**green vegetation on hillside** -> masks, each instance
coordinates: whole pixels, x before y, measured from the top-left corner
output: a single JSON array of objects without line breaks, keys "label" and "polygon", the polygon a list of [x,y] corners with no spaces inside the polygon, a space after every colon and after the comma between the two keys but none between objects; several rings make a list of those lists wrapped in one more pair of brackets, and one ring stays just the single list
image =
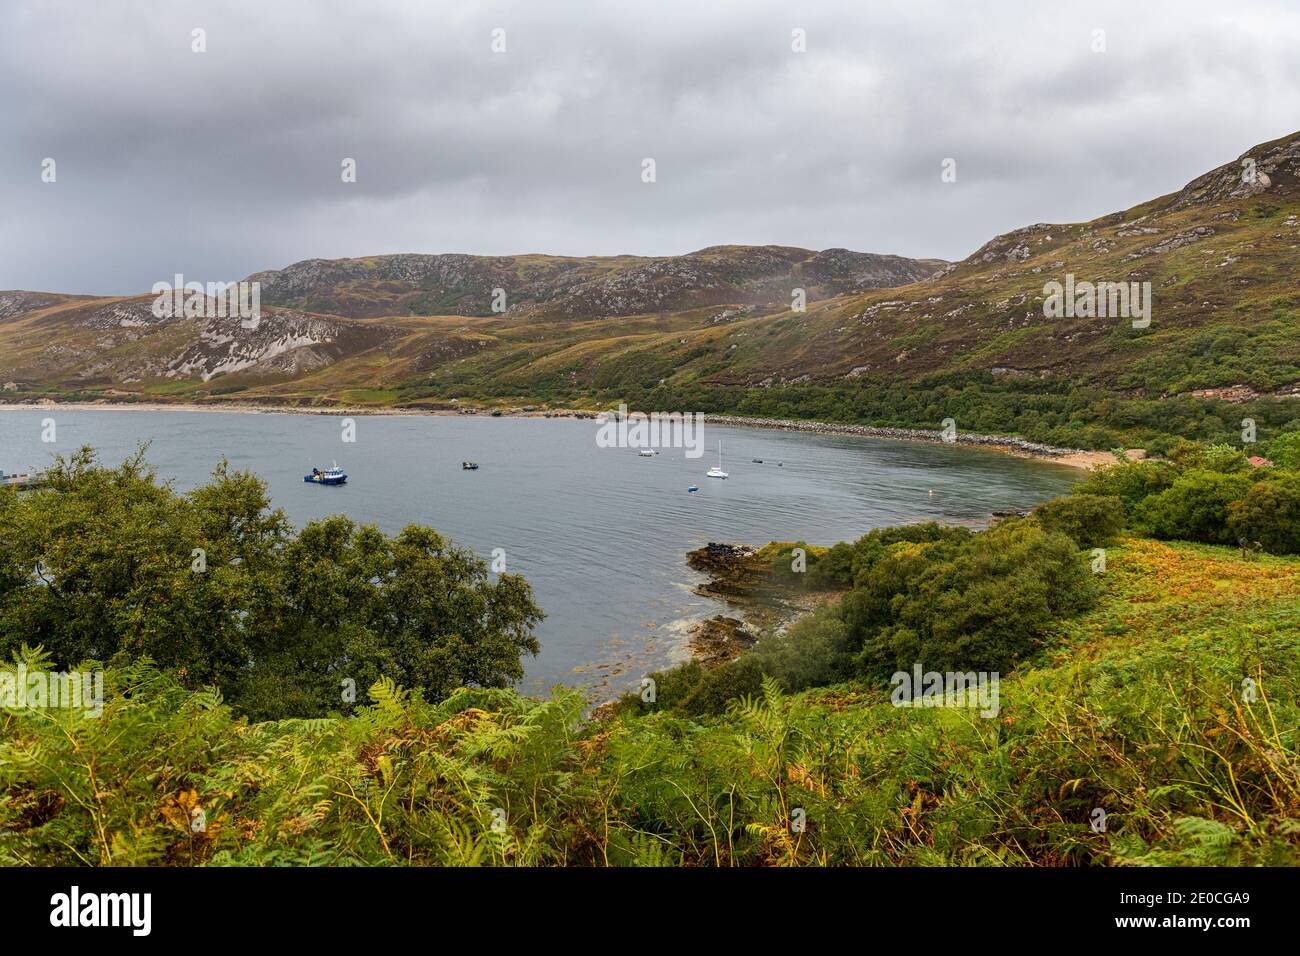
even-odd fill
[{"label": "green vegetation on hillside", "polygon": [[[296,405],[452,408],[469,403],[579,407],[627,405],[645,411],[703,412],[932,429],[952,417],[961,431],[1021,435],[1036,442],[1091,449],[1139,447],[1164,455],[1181,439],[1238,444],[1254,425],[1261,448],[1300,434],[1300,299],[1294,286],[1300,231],[1300,135],[1292,134],[1246,153],[1266,178],[1244,185],[1239,161],[1226,164],[1167,196],[1087,222],[1031,225],[994,238],[963,261],[931,275],[942,263],[828,250],[725,246],[676,257],[567,260],[553,257],[391,256],[304,263],[261,275],[268,306],[259,338],[230,325],[153,322],[146,298],[91,299],[16,292],[0,326],[0,383],[14,382],[5,400],[39,397],[126,400],[133,396]],[[1134,327],[1131,316],[1048,315],[1045,288],[1070,276],[1081,282],[1150,283],[1150,325]],[[489,311],[495,288],[506,292],[511,306],[504,315]],[[790,309],[795,287],[809,294],[805,312]],[[286,354],[276,342],[312,340]],[[306,317],[289,307],[325,312]]]}]

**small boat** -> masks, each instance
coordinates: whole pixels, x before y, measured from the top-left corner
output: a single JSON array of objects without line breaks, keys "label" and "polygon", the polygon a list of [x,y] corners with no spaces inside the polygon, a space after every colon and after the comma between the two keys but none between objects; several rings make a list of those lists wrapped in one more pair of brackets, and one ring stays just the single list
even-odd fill
[{"label": "small boat", "polygon": [[700,489],[698,485],[692,485],[687,488],[689,494],[690,493],[696,492]]},{"label": "small boat", "polygon": [[713,478],[725,479],[729,476],[722,468],[722,454],[721,441],[719,441],[719,456],[718,465],[710,468],[706,474],[706,477]]},{"label": "small boat", "polygon": [[638,453],[640,457],[654,457],[659,453],[653,449],[641,449]]},{"label": "small boat", "polygon": [[479,464],[477,462],[469,461],[462,461],[462,470],[476,470],[479,468]]},{"label": "small boat", "polygon": [[754,463],[759,463],[759,464],[763,463],[763,459],[754,458],[752,461]]},{"label": "small boat", "polygon": [[332,467],[323,471],[313,467],[311,474],[304,476],[304,482],[326,485],[341,485],[347,482],[347,476],[335,462]]},{"label": "small boat", "polygon": [[28,474],[5,474],[0,471],[0,486],[14,487],[18,489],[34,488],[38,486],[39,482]]}]

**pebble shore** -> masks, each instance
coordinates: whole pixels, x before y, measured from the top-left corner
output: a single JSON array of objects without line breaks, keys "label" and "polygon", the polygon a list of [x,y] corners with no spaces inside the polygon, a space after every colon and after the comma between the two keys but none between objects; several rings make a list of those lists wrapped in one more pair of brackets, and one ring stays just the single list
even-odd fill
[{"label": "pebble shore", "polygon": [[1006,448],[1040,457],[1056,458],[1084,453],[1079,449],[1064,448],[1037,443],[1015,436],[993,435],[957,431],[953,438],[947,440],[941,430],[884,427],[792,420],[753,418],[711,414],[705,416],[705,422],[723,425],[766,428],[902,440]]}]

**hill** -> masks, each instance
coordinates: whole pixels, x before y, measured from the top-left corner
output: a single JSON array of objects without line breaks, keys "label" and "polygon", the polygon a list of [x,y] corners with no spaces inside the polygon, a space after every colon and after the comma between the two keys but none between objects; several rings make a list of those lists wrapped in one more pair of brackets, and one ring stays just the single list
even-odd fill
[{"label": "hill", "polygon": [[[1219,441],[1232,439],[1247,416],[1273,434],[1293,420],[1300,389],[1300,297],[1295,286],[1300,245],[1300,133],[1257,146],[1166,196],[1080,224],[1033,224],[992,239],[958,264],[833,250],[724,246],[668,258],[410,255],[305,262],[249,277],[262,285],[268,327],[247,343],[222,324],[140,321],[141,299],[86,299],[40,293],[0,293],[0,377],[10,401],[35,397],[236,398],[268,403],[424,406],[461,402],[587,405],[625,400],[636,406],[932,428],[953,416],[961,429],[1022,434],[1035,440],[1086,448],[1138,442],[1159,451],[1177,436]],[[1150,283],[1150,324],[1083,314],[1053,316],[1044,304],[1053,283]],[[794,289],[806,291],[806,312],[792,309]]]}]

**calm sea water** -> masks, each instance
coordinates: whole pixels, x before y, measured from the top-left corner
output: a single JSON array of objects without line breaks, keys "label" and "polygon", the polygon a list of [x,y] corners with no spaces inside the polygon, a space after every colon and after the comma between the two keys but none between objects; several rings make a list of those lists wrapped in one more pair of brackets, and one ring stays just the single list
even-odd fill
[{"label": "calm sea water", "polygon": [[[592,420],[469,417],[355,416],[355,444],[343,443],[340,418],[314,415],[112,410],[0,410],[0,468],[7,472],[37,470],[84,444],[93,445],[105,463],[116,463],[147,440],[151,464],[181,491],[203,483],[221,457],[266,479],[272,499],[298,524],[338,512],[393,533],[408,523],[426,524],[488,558],[495,547],[505,549],[508,571],[525,574],[548,617],[537,631],[543,652],[528,662],[524,690],[537,693],[556,683],[589,685],[599,697],[635,686],[645,672],[685,658],[689,624],[720,611],[720,605],[690,593],[700,578],[685,565],[685,552],[711,541],[760,543],[794,539],[827,545],[859,536],[872,528],[921,520],[985,523],[994,510],[1025,508],[1061,493],[1078,477],[1071,469],[980,449],[707,425],[705,457],[688,460],[680,449],[643,459],[632,449],[597,448]],[[305,484],[302,475],[336,460],[350,474],[348,485],[332,488]],[[721,438],[728,480],[706,479]],[[50,416],[57,422],[57,444],[41,443],[41,421]],[[465,459],[480,462],[479,471],[461,471]]]}]

